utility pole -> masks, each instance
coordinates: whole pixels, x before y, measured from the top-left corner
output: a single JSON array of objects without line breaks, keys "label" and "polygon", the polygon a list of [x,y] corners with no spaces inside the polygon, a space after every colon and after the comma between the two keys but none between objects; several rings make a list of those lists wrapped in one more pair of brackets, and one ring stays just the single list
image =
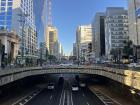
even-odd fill
[{"label": "utility pole", "polygon": [[23,60],[24,56],[24,30],[26,21],[26,17],[28,17],[30,15],[23,13],[17,15],[21,17],[20,18],[19,22],[20,22],[22,27],[22,31],[21,44],[21,58],[22,64],[23,62],[24,58]]}]

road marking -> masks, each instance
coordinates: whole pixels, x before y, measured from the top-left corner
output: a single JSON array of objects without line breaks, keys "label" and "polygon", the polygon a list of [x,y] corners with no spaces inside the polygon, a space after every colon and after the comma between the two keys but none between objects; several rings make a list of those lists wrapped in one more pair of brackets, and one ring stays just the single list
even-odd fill
[{"label": "road marking", "polygon": [[83,98],[85,96],[84,92],[83,94]]},{"label": "road marking", "polygon": [[88,105],[89,105],[88,101],[87,104]]},{"label": "road marking", "polygon": [[73,105],[73,103],[72,92],[71,93],[71,104]]},{"label": "road marking", "polygon": [[51,100],[53,96],[51,94],[50,100]]},{"label": "road marking", "polygon": [[25,104],[19,103],[19,105],[23,105]]},{"label": "road marking", "polygon": [[62,105],[66,104],[65,103],[65,89],[64,92],[63,103]]},{"label": "road marking", "polygon": [[25,102],[28,102],[27,98],[26,100],[25,98]]},{"label": "road marking", "polygon": [[99,91],[94,91],[96,90],[92,91],[105,105],[114,104],[116,104],[121,105],[121,104],[110,97],[106,95],[105,95]]},{"label": "road marking", "polygon": [[[11,105],[14,105],[19,104],[20,105],[24,105],[28,102],[29,102],[29,100],[31,100],[33,98],[43,90],[44,89],[40,90],[41,91],[36,90],[33,92],[32,92],[18,100]],[[21,103],[24,99],[25,103]],[[27,99],[29,97],[31,98],[28,100]],[[37,93],[36,94],[36,92],[37,92]],[[26,101],[27,101],[27,102],[26,103]]]},{"label": "road marking", "polygon": [[59,103],[59,105],[61,105],[63,94],[63,89],[62,91]]}]

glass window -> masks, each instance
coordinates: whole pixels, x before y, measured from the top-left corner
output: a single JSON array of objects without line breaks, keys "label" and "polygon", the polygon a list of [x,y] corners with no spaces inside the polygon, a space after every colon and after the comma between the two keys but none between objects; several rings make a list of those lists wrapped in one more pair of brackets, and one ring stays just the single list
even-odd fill
[{"label": "glass window", "polygon": [[1,2],[1,6],[6,6],[6,2]]},{"label": "glass window", "polygon": [[12,6],[12,2],[8,2],[8,6]]},{"label": "glass window", "polygon": [[8,20],[12,20],[12,16],[7,16],[6,19]]},{"label": "glass window", "polygon": [[7,14],[8,15],[12,15],[12,11],[8,11]]},{"label": "glass window", "polygon": [[1,16],[7,14],[5,12],[1,12],[0,15]]},{"label": "glass window", "polygon": [[0,26],[4,26],[5,24],[5,22],[4,21],[0,21]]},{"label": "glass window", "polygon": [[0,20],[5,20],[5,16],[0,16]]},{"label": "glass window", "polygon": [[12,25],[11,24],[11,21],[7,21],[6,24],[8,26]]},{"label": "glass window", "polygon": [[5,7],[1,7],[1,11],[5,11]]},{"label": "glass window", "polygon": [[7,9],[8,11],[12,11],[12,7],[8,7]]}]

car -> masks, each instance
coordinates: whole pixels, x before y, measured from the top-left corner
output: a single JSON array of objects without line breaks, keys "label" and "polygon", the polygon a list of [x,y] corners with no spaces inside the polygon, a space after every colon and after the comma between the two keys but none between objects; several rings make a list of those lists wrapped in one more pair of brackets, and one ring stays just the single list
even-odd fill
[{"label": "car", "polygon": [[54,83],[49,83],[47,87],[47,89],[52,90],[55,88]]},{"label": "car", "polygon": [[131,63],[127,66],[131,68],[133,67],[136,67],[136,63]]},{"label": "car", "polygon": [[79,86],[83,88],[86,87],[86,83],[82,82],[81,83],[80,81]]},{"label": "car", "polygon": [[74,84],[73,86],[72,84],[72,91],[78,91],[79,89],[78,85]]}]

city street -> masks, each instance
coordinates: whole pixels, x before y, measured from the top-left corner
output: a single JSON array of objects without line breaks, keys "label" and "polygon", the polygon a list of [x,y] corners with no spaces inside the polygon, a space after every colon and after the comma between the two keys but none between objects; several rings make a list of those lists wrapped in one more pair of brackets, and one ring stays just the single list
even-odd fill
[{"label": "city street", "polygon": [[30,96],[28,97],[34,97],[30,100],[30,98],[26,98],[22,100],[18,103],[15,105],[105,105],[87,88],[80,88],[79,91],[77,91],[73,92],[71,88],[72,84],[78,82],[74,79],[76,78],[72,78],[68,77],[63,83],[61,80],[57,81],[55,81],[55,89],[53,90],[48,90],[47,87],[39,93],[37,94],[36,92],[36,96]]}]

